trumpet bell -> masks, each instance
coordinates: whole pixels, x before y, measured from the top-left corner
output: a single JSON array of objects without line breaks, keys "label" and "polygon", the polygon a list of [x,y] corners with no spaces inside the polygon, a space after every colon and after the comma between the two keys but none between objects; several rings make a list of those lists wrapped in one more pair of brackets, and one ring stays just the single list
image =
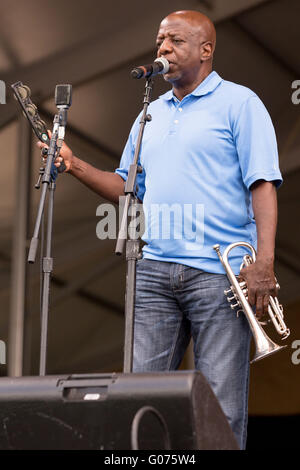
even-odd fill
[{"label": "trumpet bell", "polygon": [[256,350],[256,352],[253,359],[250,362],[250,364],[254,363],[268,356],[280,351],[281,350],[287,347],[287,345],[283,345],[281,346],[277,344],[271,340],[269,339],[269,345],[268,349],[260,351]]}]

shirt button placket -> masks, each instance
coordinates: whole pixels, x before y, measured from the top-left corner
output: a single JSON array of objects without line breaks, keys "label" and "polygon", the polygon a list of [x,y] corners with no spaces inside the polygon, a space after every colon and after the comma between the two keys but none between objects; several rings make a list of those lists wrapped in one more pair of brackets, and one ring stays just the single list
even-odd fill
[{"label": "shirt button placket", "polygon": [[175,116],[174,117],[173,124],[171,126],[169,134],[175,134],[177,130],[177,126],[179,123],[179,119],[178,113],[181,113],[182,111],[182,107],[177,105],[176,108]]}]

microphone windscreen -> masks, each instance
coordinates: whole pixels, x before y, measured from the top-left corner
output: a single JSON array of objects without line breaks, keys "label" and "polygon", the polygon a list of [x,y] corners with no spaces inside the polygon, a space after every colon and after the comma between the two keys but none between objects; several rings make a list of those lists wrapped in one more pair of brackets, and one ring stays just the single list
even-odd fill
[{"label": "microphone windscreen", "polygon": [[72,102],[72,85],[68,84],[60,84],[62,85],[57,85],[55,89],[55,102],[56,106],[66,106],[70,107]]},{"label": "microphone windscreen", "polygon": [[131,77],[131,78],[138,79],[142,77],[143,75],[143,74],[140,68],[136,67],[137,68],[132,69],[130,73]]},{"label": "microphone windscreen", "polygon": [[160,73],[164,74],[168,72],[169,70],[169,63],[167,59],[163,57],[158,57],[160,58],[155,59],[154,63],[157,63],[161,65],[161,68]]}]

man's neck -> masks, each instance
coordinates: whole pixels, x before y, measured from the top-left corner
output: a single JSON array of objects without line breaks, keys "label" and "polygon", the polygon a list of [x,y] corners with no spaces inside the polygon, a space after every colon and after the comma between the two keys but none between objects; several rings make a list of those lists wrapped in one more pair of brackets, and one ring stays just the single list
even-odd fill
[{"label": "man's neck", "polygon": [[191,93],[203,82],[212,71],[212,69],[209,69],[199,75],[193,82],[184,84],[182,83],[174,83],[173,86],[173,92],[176,97],[181,101],[184,97]]}]

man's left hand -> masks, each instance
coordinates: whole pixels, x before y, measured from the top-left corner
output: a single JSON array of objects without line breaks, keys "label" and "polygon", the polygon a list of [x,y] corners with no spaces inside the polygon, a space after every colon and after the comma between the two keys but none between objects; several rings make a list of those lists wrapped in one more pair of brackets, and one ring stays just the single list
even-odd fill
[{"label": "man's left hand", "polygon": [[251,306],[256,306],[256,315],[259,320],[264,316],[268,315],[269,296],[277,297],[276,279],[274,274],[273,263],[263,260],[256,260],[256,262],[244,268],[240,272],[240,277],[246,282],[248,290],[248,301]]}]

